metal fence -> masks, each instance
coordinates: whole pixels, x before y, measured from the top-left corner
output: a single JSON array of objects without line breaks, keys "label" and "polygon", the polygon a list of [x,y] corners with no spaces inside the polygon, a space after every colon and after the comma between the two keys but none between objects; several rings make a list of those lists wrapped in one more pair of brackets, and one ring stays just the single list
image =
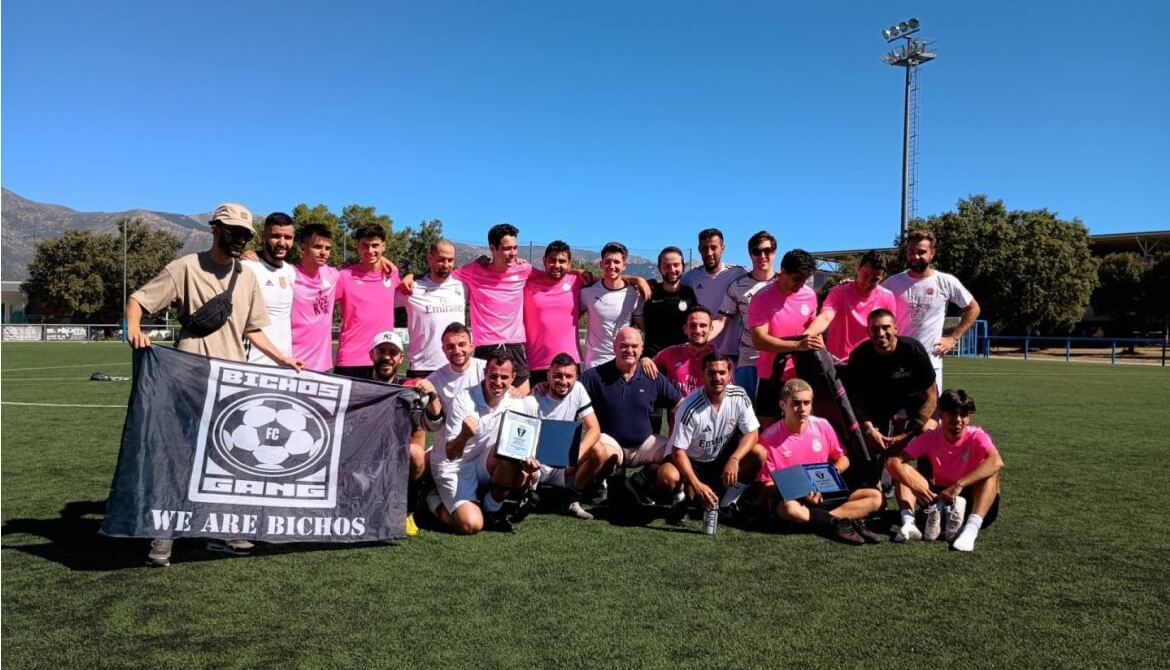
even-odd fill
[{"label": "metal fence", "polygon": [[1058,337],[1038,336],[984,336],[978,343],[978,350],[983,357],[1017,355],[1026,360],[1034,358],[1070,362],[1074,360],[1108,360],[1112,365],[1121,362],[1156,362],[1165,368],[1167,362],[1167,341],[1163,338]]},{"label": "metal fence", "polygon": [[[122,324],[0,324],[0,339],[6,342],[53,342],[116,341],[122,338]],[[159,326],[145,326],[144,330],[154,339],[165,340],[173,339],[173,333],[179,326]]]}]

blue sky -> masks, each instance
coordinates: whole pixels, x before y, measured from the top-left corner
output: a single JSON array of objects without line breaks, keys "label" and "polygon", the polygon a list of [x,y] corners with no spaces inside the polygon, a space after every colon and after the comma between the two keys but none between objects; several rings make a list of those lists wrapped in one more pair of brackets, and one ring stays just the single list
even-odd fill
[{"label": "blue sky", "polygon": [[136,207],[187,213],[208,212],[219,200],[240,200],[257,211],[290,210],[297,202],[373,205],[403,226],[438,217],[452,239],[480,240],[493,222],[509,221],[521,228],[521,241],[562,238],[583,247],[617,239],[646,252],[670,243],[691,248],[697,230],[714,225],[726,231],[730,259],[746,263],[745,238],[763,227],[779,237],[781,247],[821,250],[889,245],[899,226],[903,71],[881,64],[884,26],[917,15],[940,58],[922,67],[918,214],[950,210],[959,198],[983,192],[1013,208],[1047,208],[1084,221],[1094,233],[1170,229],[1164,204],[1170,177],[1170,5],[1163,3],[880,3],[685,2],[529,1],[469,2],[41,2],[14,0],[2,4],[2,185],[32,199],[88,210],[114,211]]}]

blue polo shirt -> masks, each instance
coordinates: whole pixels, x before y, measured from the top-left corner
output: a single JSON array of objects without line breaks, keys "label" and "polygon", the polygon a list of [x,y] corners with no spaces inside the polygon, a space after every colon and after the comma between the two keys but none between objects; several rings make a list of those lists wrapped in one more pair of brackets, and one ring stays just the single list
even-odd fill
[{"label": "blue polo shirt", "polygon": [[612,437],[624,448],[637,448],[655,431],[649,417],[655,408],[672,409],[681,398],[680,391],[661,373],[653,380],[646,376],[639,365],[635,366],[634,376],[627,382],[617,367],[614,360],[585,371],[580,380],[589,394],[602,431]]}]

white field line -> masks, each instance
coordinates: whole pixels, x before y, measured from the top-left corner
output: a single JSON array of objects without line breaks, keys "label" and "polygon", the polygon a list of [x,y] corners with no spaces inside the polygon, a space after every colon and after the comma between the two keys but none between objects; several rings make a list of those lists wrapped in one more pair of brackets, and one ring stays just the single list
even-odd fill
[{"label": "white field line", "polygon": [[6,401],[0,401],[0,405],[7,405],[37,407],[76,408],[109,408],[126,409],[127,405],[103,405],[71,404],[41,403]]},{"label": "white field line", "polygon": [[91,367],[98,368],[103,367],[128,366],[132,364],[131,362],[112,362],[110,363],[91,363],[71,365],[37,367],[19,368],[6,368],[0,369],[0,375],[11,372],[30,371],[87,367]]}]

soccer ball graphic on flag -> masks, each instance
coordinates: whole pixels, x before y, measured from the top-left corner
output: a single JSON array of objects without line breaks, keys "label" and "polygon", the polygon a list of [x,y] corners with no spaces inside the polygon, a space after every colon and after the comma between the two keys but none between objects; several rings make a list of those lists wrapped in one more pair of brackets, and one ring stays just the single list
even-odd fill
[{"label": "soccer ball graphic on flag", "polygon": [[219,453],[235,467],[256,475],[288,475],[303,472],[317,463],[325,452],[324,446],[328,440],[328,430],[324,421],[316,410],[306,403],[286,397],[271,395],[256,396],[234,403],[223,411],[216,422],[216,433],[219,437]]}]

